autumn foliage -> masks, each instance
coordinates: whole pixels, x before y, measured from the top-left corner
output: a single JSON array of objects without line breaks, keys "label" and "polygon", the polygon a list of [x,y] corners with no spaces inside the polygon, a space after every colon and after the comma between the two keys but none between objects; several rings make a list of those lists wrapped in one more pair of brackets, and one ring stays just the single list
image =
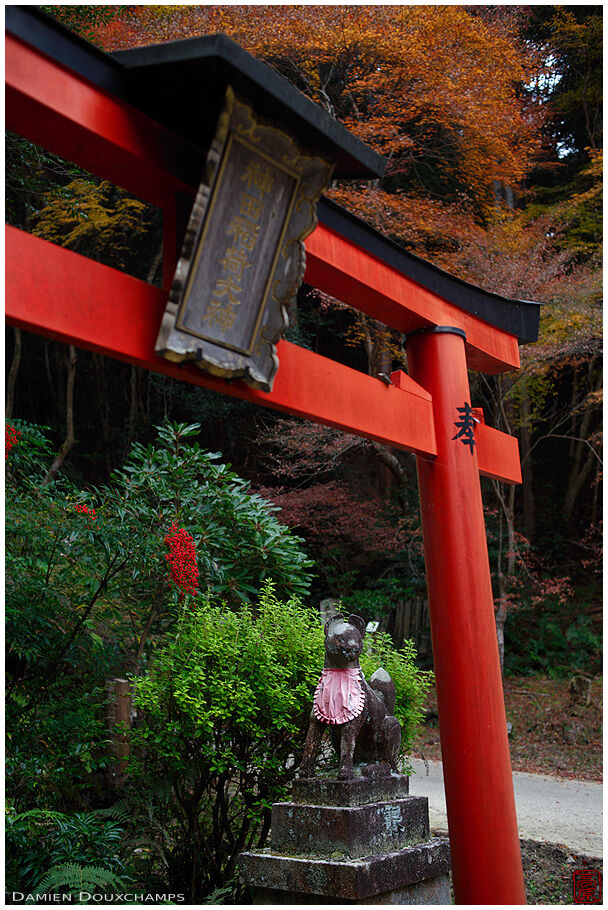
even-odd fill
[{"label": "autumn foliage", "polygon": [[[466,199],[482,210],[489,204],[494,181],[513,185],[523,179],[536,144],[539,109],[530,110],[518,97],[517,86],[526,80],[536,63],[525,46],[504,27],[463,7],[404,6],[235,6],[175,7],[147,6],[132,8],[97,33],[99,42],[107,51],[222,32],[228,35],[254,55],[263,59],[362,139],[388,158],[388,189],[404,184],[408,194],[428,193],[461,202]],[[365,198],[354,197],[361,214],[369,213]]]}]

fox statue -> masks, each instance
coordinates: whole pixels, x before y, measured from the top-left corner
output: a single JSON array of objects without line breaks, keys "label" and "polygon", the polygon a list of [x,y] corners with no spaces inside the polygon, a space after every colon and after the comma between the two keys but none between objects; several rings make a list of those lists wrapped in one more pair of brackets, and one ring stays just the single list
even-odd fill
[{"label": "fox statue", "polygon": [[396,771],[401,738],[401,725],[394,715],[395,701],[395,686],[388,673],[380,667],[366,682],[359,665],[365,633],[365,621],[353,613],[346,620],[342,614],[336,614],[325,624],[325,665],[315,692],[309,727],[299,770],[299,777],[309,777],[314,775],[317,752],[325,729],[329,728],[332,743],[339,757],[338,779],[346,780],[354,777],[354,764],[367,763],[375,774],[390,774],[391,770]]}]

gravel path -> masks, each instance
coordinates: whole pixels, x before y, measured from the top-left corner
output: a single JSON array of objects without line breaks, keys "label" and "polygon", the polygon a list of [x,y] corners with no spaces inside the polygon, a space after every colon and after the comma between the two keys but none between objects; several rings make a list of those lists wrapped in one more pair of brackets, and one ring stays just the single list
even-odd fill
[{"label": "gravel path", "polygon": [[[514,772],[513,777],[520,837],[541,842],[563,845],[574,852],[596,857],[602,857],[602,825],[602,784],[585,781],[567,780],[536,774]],[[432,830],[447,833],[447,819],[443,781],[442,762],[428,761],[429,776],[422,760],[412,759],[412,766],[415,772],[410,779],[410,793],[414,795],[425,795],[429,797],[430,822]]]}]

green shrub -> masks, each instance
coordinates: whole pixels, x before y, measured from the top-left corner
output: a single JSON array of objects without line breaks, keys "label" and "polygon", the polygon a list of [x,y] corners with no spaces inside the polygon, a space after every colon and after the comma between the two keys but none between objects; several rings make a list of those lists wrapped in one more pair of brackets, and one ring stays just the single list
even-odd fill
[{"label": "green shrub", "polygon": [[309,563],[296,538],[278,524],[266,502],[247,493],[247,484],[191,440],[198,427],[179,425],[160,429],[158,446],[135,446],[130,461],[116,474],[113,485],[97,491],[81,491],[65,478],[42,487],[51,450],[41,428],[15,421],[13,425],[21,434],[7,455],[6,520],[7,767],[9,791],[19,811],[39,805],[79,809],[98,799],[107,762],[107,731],[104,724],[105,679],[145,667],[148,649],[170,631],[176,620],[179,598],[169,581],[164,539],[173,521],[191,530],[196,540],[202,587],[224,594],[234,607],[251,596],[270,577],[281,591],[307,591]]},{"label": "green shrub", "polygon": [[77,813],[70,815],[61,812],[45,810],[33,810],[18,814],[9,806],[6,817],[6,849],[7,891],[40,894],[50,891],[69,894],[82,889],[93,893],[108,890],[122,890],[122,885],[130,879],[131,870],[123,861],[125,833],[123,826],[118,821],[108,817],[108,812]]},{"label": "green shrub", "polygon": [[[136,704],[140,720],[132,735],[131,775],[144,788],[156,781],[159,807],[164,793],[165,830],[170,830],[173,843],[169,865],[171,891],[185,891],[189,901],[196,902],[232,878],[238,852],[263,843],[269,829],[271,804],[282,796],[299,763],[310,716],[313,695],[324,661],[324,633],[317,613],[303,606],[296,598],[282,603],[268,584],[255,609],[245,606],[237,613],[201,597],[192,608],[183,611],[175,638],[158,649],[147,675],[137,682]],[[382,663],[394,678],[398,695],[398,713],[404,726],[404,749],[410,746],[430,676],[415,669],[410,646],[398,654],[391,647],[387,636],[376,636],[362,662],[368,675]]]},{"label": "green shrub", "polygon": [[132,558],[136,568],[132,575],[136,585],[140,585],[151,565],[156,566],[164,561],[163,540],[172,523],[189,531],[196,542],[201,587],[237,606],[256,597],[264,582],[271,578],[281,596],[306,595],[310,585],[310,561],[302,551],[299,539],[277,521],[273,513],[279,510],[258,495],[249,492],[249,483],[219,462],[221,454],[205,452],[192,438],[199,434],[200,424],[176,424],[158,427],[158,444],[154,446],[133,445],[127,464],[113,475],[113,485],[102,492],[108,514],[130,536]]},{"label": "green shrub", "polygon": [[565,677],[578,673],[595,673],[601,671],[602,638],[595,630],[590,616],[584,614],[573,617],[563,607],[548,600],[542,609],[523,607],[508,615],[505,625],[505,671],[512,675],[524,675],[545,674],[553,678]]},{"label": "green shrub", "polygon": [[192,903],[232,878],[238,853],[256,844],[268,831],[270,806],[283,792],[298,745],[303,741],[309,718],[311,698],[322,661],[323,633],[317,615],[294,600],[279,602],[269,584],[255,611],[245,604],[238,613],[200,597],[193,609],[184,608],[176,636],[158,649],[147,675],[137,681],[136,707],[141,720],[133,732],[130,772],[145,789],[153,781],[167,798],[164,810],[171,813],[172,848],[168,865],[172,889],[185,892]]},{"label": "green shrub", "polygon": [[6,701],[6,729],[5,782],[11,801],[20,809],[42,805],[59,809],[81,809],[105,798],[107,786],[105,776],[108,760],[108,731],[104,719],[106,703],[105,687],[92,688],[90,680],[63,673],[57,681],[26,681],[11,689]]},{"label": "green shrub", "polygon": [[355,590],[345,598],[345,602],[348,606],[348,610],[371,619],[388,619],[398,601],[406,601],[418,595],[422,589],[426,594],[426,587],[422,588],[399,577],[390,576],[372,581],[366,588]]},{"label": "green shrub", "polygon": [[366,644],[360,663],[367,680],[380,665],[387,671],[395,683],[396,695],[395,714],[401,723],[402,731],[401,751],[405,759],[412,747],[419,724],[423,721],[424,716],[423,701],[433,679],[433,672],[419,670],[416,664],[416,653],[413,643],[407,640],[401,649],[397,649],[393,646],[389,635],[385,633],[375,633],[370,644]]}]

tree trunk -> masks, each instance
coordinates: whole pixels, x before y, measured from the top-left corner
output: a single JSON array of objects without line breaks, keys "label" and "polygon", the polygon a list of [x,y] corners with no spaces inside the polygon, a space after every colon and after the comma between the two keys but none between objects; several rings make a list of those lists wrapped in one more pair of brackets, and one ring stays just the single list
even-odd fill
[{"label": "tree trunk", "polygon": [[129,406],[128,431],[127,438],[128,447],[130,447],[135,438],[137,421],[138,378],[138,367],[131,365],[130,370],[130,383]]},{"label": "tree trunk", "polygon": [[50,356],[51,344],[56,344],[53,342],[45,341],[44,346],[44,358],[49,390],[51,394],[56,410],[59,411],[59,406],[57,394],[54,381]]},{"label": "tree trunk", "polygon": [[111,759],[108,770],[111,776],[112,783],[116,783],[124,774],[127,765],[129,753],[129,742],[127,730],[131,729],[132,723],[132,685],[127,679],[110,678],[106,680],[107,700],[107,725],[110,736],[110,747]]},{"label": "tree trunk", "polygon": [[374,451],[380,460],[397,480],[400,483],[407,483],[407,473],[396,455],[392,453],[388,446],[377,442],[372,442],[371,444]]},{"label": "tree trunk", "polygon": [[[389,330],[384,324],[375,322],[364,314],[359,314],[361,328],[362,328],[367,359],[368,375],[377,377],[381,374],[389,377],[392,370],[392,358],[390,349],[387,342]],[[377,442],[373,442],[372,446],[380,462],[376,469],[378,489],[381,496],[388,497],[395,478],[400,483],[405,483],[407,479],[406,472],[397,458],[391,451],[389,447]]]},{"label": "tree trunk", "polygon": [[[501,506],[501,513],[497,572],[499,588],[497,605],[495,611],[495,618],[501,670],[504,674],[504,629],[507,616],[510,580],[514,573],[515,563],[515,537],[514,514],[515,485],[509,485],[506,497],[503,496],[498,482],[492,482]],[[506,527],[506,566],[503,565],[503,517]]]},{"label": "tree trunk", "polygon": [[602,466],[598,463],[596,466],[596,474],[593,489],[593,495],[591,517],[591,525],[593,528],[597,524],[598,512],[599,491],[602,478]]},{"label": "tree trunk", "polygon": [[525,384],[522,393],[521,406],[522,422],[520,434],[522,479],[523,519],[524,532],[529,541],[533,537],[535,529],[535,507],[534,486],[530,418],[531,414],[529,393]]},{"label": "tree trunk", "polygon": [[[585,411],[579,429],[574,432],[576,437],[571,469],[564,499],[563,513],[566,524],[571,520],[578,496],[593,467],[597,460],[597,456],[594,450],[587,442],[590,435],[591,423],[595,408],[591,404]],[[601,391],[603,383],[603,372],[600,368],[594,387],[594,391]],[[594,369],[595,359],[589,365],[589,374]]]},{"label": "tree trunk", "polygon": [[568,457],[570,462],[574,457],[575,447],[576,441],[575,437],[577,436],[576,427],[577,391],[578,368],[575,363],[573,367],[572,384],[572,390],[570,400],[570,412],[571,416],[568,431],[569,436],[571,437],[569,445]]},{"label": "tree trunk", "polygon": [[13,329],[14,339],[14,349],[8,376],[7,381],[5,415],[6,419],[11,419],[13,415],[16,383],[18,373],[21,359],[22,347],[22,330],[16,327]]},{"label": "tree trunk", "polygon": [[70,344],[69,349],[69,357],[68,372],[66,386],[66,437],[59,452],[45,477],[42,482],[43,486],[48,485],[58,474],[67,456],[73,445],[75,437],[74,432],[74,389],[77,358],[76,348]]},{"label": "tree trunk", "polygon": [[[573,470],[569,481],[565,498],[563,512],[566,523],[569,523],[572,518],[579,494],[592,469],[597,457],[594,451],[590,448],[586,448],[587,454],[584,461],[581,465],[581,458],[577,458],[576,462],[576,466]],[[580,444],[582,450],[583,443]]]},{"label": "tree trunk", "polygon": [[[145,405],[142,400],[141,388],[143,375],[148,375],[148,371],[142,369],[132,365],[130,371],[129,413],[128,424],[128,446],[130,447],[136,436],[138,413],[141,413],[143,422],[147,423],[149,416]],[[164,249],[162,241],[148,270],[146,278],[147,283],[152,284],[154,280],[159,267],[162,261]]]},{"label": "tree trunk", "polygon": [[498,605],[495,613],[495,617],[497,634],[497,639],[499,654],[501,671],[504,676],[504,653],[505,649],[504,638],[504,630],[507,613],[506,601],[501,597],[499,597]]},{"label": "tree trunk", "polygon": [[96,452],[101,452],[105,466],[106,472],[110,474],[112,467],[109,450],[110,448],[111,431],[110,404],[105,376],[104,361],[102,355],[94,353],[92,357],[95,374],[97,395],[100,432],[96,447]]}]

